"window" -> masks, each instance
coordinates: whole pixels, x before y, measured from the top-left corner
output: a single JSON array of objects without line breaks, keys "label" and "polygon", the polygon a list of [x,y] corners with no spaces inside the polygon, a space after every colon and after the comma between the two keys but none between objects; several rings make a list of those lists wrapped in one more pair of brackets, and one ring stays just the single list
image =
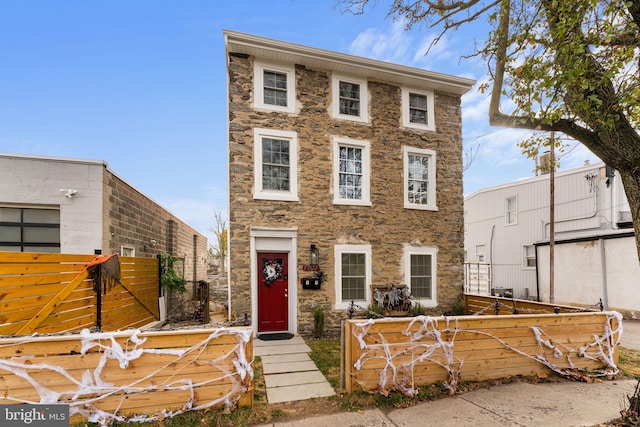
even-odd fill
[{"label": "window", "polygon": [[405,179],[404,188],[404,207],[411,209],[437,210],[436,201],[436,173],[435,168],[436,160],[436,156],[433,150],[403,147],[404,167],[404,175]]},{"label": "window", "polygon": [[403,126],[413,128],[425,130],[435,131],[434,108],[434,95],[432,91],[420,91],[404,88],[402,90],[402,108]]},{"label": "window", "polygon": [[336,309],[346,309],[352,300],[357,303],[362,304],[367,304],[370,300],[371,268],[371,245],[335,245],[335,262],[336,304]]},{"label": "window", "polygon": [[523,268],[535,268],[536,266],[536,260],[535,247],[532,245],[524,245],[523,248],[524,257],[523,260]]},{"label": "window", "polygon": [[254,92],[255,96],[254,103],[255,108],[266,109],[277,111],[295,113],[295,70],[293,66],[268,64],[256,61],[254,67]]},{"label": "window", "polygon": [[334,75],[332,78],[332,111],[333,117],[337,118],[357,121],[362,122],[368,122],[368,101],[367,84],[366,80],[342,77]]},{"label": "window", "polygon": [[363,205],[370,206],[370,173],[369,169],[370,149],[370,145],[368,141],[361,141],[338,138],[335,138],[333,142],[334,172],[334,204],[340,204]]},{"label": "window", "polygon": [[254,129],[254,167],[255,171],[254,180],[254,198],[261,199],[298,201],[297,178],[297,136],[295,132],[263,129]]},{"label": "window", "polygon": [[48,208],[34,208],[0,207],[0,251],[60,253],[60,209]]},{"label": "window", "polygon": [[125,257],[135,257],[135,248],[130,246],[121,245],[121,251],[120,256]]},{"label": "window", "polygon": [[436,259],[437,249],[432,247],[425,247],[407,246],[405,249],[405,281],[408,283],[412,297],[416,298],[422,305],[429,307],[433,307],[437,305],[436,292],[436,268],[437,264]]},{"label": "window", "polygon": [[506,208],[505,219],[507,225],[517,224],[517,196],[513,196],[506,199]]}]

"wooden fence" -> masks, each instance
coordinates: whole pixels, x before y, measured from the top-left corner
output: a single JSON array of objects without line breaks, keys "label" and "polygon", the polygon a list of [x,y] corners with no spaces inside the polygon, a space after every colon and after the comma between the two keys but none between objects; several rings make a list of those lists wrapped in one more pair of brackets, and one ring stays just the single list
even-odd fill
[{"label": "wooden fence", "polygon": [[0,404],[32,403],[53,404],[68,404],[72,421],[83,419],[105,425],[111,421],[156,421],[190,410],[251,405],[253,401],[252,332],[250,328],[201,328],[176,331],[149,331],[131,330],[120,332],[91,332],[84,330],[79,334],[51,336],[25,336],[0,339]]},{"label": "wooden fence", "polygon": [[121,284],[102,292],[98,302],[98,294],[86,268],[96,257],[91,255],[55,254],[0,252],[0,335],[11,335],[76,331],[86,328],[97,328],[107,331],[129,328],[138,328],[159,319],[158,299],[159,293],[158,259],[119,257],[121,269]]},{"label": "wooden fence", "polygon": [[524,300],[492,296],[486,296],[471,294],[464,294],[464,298],[466,314],[481,315],[489,314],[494,315],[531,314],[570,313],[596,311],[602,311],[602,306],[596,305],[589,307],[581,307],[553,304]]},{"label": "wooden fence", "polygon": [[419,386],[443,382],[454,392],[459,381],[474,381],[503,378],[518,375],[534,375],[545,376],[552,372],[574,378],[587,379],[592,375],[611,376],[617,374],[618,346],[622,318],[617,312],[596,312],[591,313],[491,316],[428,317],[368,320],[349,320],[345,322],[343,348],[344,384],[348,393],[358,388],[368,392],[381,392],[385,394],[395,389],[410,395],[414,394]]}]

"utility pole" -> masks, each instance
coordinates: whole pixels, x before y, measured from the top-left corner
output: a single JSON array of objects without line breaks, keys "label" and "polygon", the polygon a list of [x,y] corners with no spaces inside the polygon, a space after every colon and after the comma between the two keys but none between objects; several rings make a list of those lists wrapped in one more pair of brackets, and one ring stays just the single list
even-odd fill
[{"label": "utility pole", "polygon": [[555,299],[554,292],[554,269],[555,247],[555,194],[555,132],[551,130],[550,137],[550,226],[549,230],[550,236],[550,253],[549,258],[550,264],[549,268],[550,273],[549,282],[549,301],[552,305]]}]

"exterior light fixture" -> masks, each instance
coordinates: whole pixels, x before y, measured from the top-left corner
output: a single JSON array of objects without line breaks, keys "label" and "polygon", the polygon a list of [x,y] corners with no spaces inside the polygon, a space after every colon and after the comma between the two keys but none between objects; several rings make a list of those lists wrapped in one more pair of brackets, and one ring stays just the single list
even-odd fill
[{"label": "exterior light fixture", "polygon": [[319,251],[316,245],[311,243],[310,248],[310,265],[315,266],[319,265]]}]

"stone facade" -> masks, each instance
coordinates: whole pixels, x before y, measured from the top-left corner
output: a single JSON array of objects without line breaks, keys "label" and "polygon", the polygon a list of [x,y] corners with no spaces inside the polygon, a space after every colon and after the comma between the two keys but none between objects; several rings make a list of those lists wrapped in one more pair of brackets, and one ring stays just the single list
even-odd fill
[{"label": "stone facade", "polygon": [[[333,118],[331,112],[332,71],[299,63],[295,65],[296,112],[292,113],[256,110],[253,106],[254,56],[228,50],[229,112],[229,180],[230,214],[229,219],[231,312],[240,315],[246,313],[255,316],[255,284],[252,292],[252,265],[251,230],[257,228],[293,230],[296,258],[289,266],[290,286],[295,286],[296,304],[291,311],[297,318],[297,329],[291,333],[313,334],[313,311],[318,304],[324,308],[325,329],[336,331],[347,314],[343,308],[336,309],[334,245],[351,244],[371,245],[371,280],[373,284],[405,283],[403,253],[404,245],[437,247],[437,305],[427,310],[430,315],[448,311],[461,294],[463,279],[463,204],[461,120],[460,95],[435,90],[435,132],[402,127],[401,106],[401,87],[390,80],[382,80],[366,76],[368,89],[369,121],[364,123]],[[296,131],[298,147],[298,201],[259,200],[254,198],[254,128]],[[370,207],[334,204],[332,139],[336,137],[370,141]],[[436,151],[437,210],[405,209],[404,204],[403,150],[404,146]],[[327,279],[318,290],[303,289],[299,279],[311,275],[302,268],[309,263],[309,248],[312,243],[319,248],[320,266]]]}]

